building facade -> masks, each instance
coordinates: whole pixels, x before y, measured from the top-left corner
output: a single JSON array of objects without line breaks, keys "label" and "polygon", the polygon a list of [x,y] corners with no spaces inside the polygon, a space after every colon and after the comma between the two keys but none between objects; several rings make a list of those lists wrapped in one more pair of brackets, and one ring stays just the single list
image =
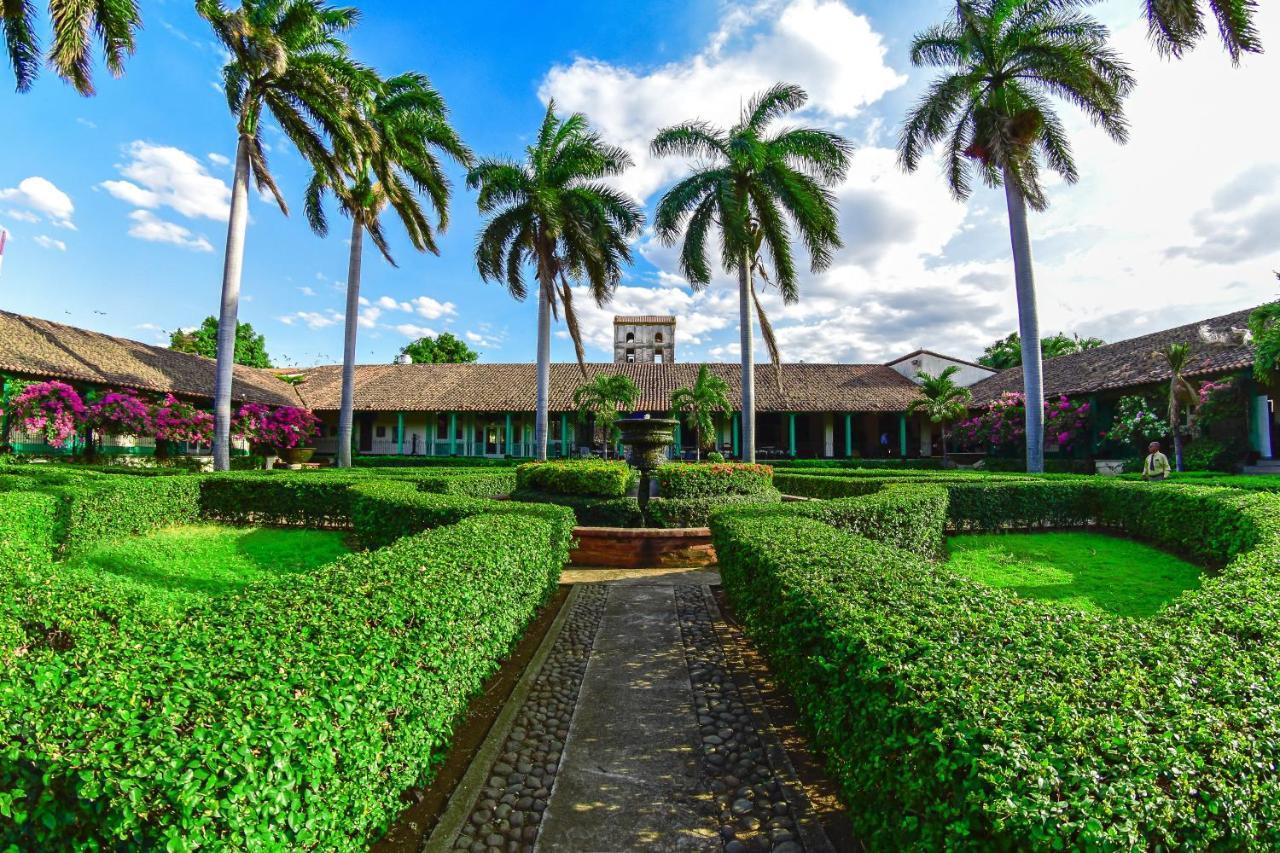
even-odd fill
[{"label": "building facade", "polygon": [[614,363],[671,363],[675,361],[676,317],[667,315],[645,316],[620,316],[614,316]]}]

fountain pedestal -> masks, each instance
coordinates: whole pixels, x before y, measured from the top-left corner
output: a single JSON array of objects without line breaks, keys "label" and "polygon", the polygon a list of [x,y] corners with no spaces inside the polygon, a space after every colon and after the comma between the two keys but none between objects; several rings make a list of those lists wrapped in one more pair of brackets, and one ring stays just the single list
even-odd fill
[{"label": "fountain pedestal", "polygon": [[674,442],[674,431],[679,422],[673,419],[627,418],[615,422],[621,434],[621,443],[631,449],[630,463],[640,471],[637,498],[645,526],[649,524],[647,510],[651,489],[651,472],[667,461],[665,452]]}]

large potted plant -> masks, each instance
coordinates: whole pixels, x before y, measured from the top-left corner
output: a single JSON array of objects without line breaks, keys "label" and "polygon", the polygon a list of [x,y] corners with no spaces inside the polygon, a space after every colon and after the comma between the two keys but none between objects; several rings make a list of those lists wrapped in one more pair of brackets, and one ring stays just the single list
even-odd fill
[{"label": "large potted plant", "polygon": [[318,432],[319,419],[309,410],[296,407],[284,406],[273,409],[267,417],[265,438],[287,464],[295,465],[309,462],[315,451],[312,441]]}]

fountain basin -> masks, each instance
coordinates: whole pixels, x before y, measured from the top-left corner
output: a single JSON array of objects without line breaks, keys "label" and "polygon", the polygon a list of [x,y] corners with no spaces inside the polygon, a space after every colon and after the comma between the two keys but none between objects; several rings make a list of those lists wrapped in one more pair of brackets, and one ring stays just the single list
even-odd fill
[{"label": "fountain basin", "polygon": [[631,528],[578,526],[573,529],[577,544],[570,556],[571,565],[585,567],[628,568],[706,567],[715,563],[716,557],[709,527],[681,528]]}]

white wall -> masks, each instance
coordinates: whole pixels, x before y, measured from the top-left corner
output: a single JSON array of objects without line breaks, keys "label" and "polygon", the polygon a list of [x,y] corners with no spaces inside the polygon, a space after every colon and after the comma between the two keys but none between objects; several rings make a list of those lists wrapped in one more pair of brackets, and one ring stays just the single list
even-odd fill
[{"label": "white wall", "polygon": [[950,366],[955,366],[960,369],[953,377],[953,381],[962,386],[969,386],[980,380],[992,375],[997,371],[929,353],[923,353],[888,366],[915,382],[916,372],[921,370],[932,375],[937,375]]}]

